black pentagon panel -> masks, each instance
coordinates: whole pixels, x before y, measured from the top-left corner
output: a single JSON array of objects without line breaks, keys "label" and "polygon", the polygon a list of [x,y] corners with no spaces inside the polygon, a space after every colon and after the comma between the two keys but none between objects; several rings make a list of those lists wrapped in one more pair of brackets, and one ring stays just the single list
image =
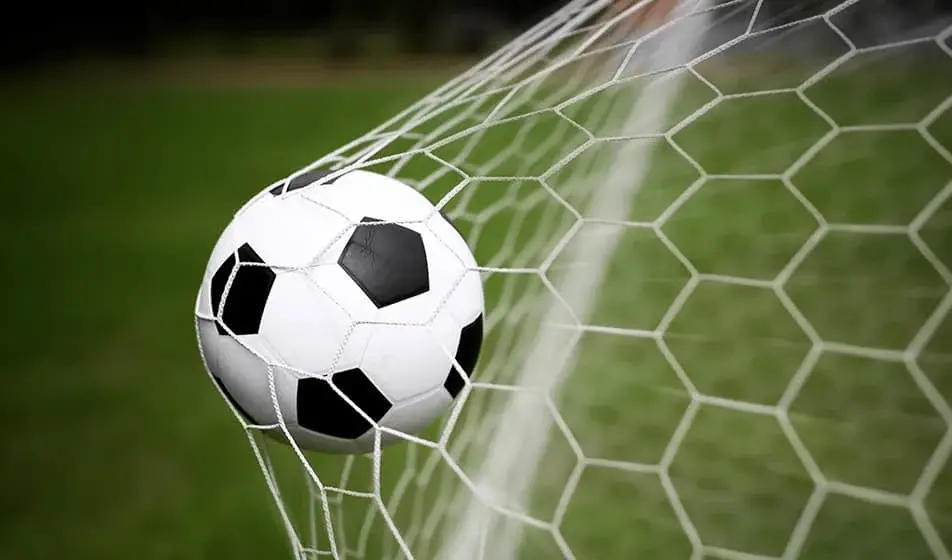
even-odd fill
[{"label": "black pentagon panel", "polygon": [[463,328],[461,332],[460,342],[455,357],[457,363],[463,368],[466,373],[471,375],[477,363],[480,354],[483,337],[483,316],[479,315],[475,320]]},{"label": "black pentagon panel", "polygon": [[364,217],[345,246],[338,263],[378,308],[394,304],[427,292],[429,288],[429,279],[427,257],[422,238],[419,233],[398,224],[378,223],[382,220]]},{"label": "black pentagon panel", "polygon": [[223,381],[218,376],[212,376],[215,383],[216,383],[227,400],[242,417],[250,424],[259,424],[240,404],[233,396],[227,388]]},{"label": "black pentagon panel", "polygon": [[[298,425],[317,433],[344,439],[356,439],[372,428],[369,422],[333,389],[327,380],[315,378],[306,378],[298,381],[297,398]],[[392,405],[360,369],[352,369],[333,374],[333,383],[370,418],[377,422],[389,411]]]},{"label": "black pentagon panel", "polygon": [[465,386],[465,381],[462,375],[457,370],[455,366],[451,366],[449,373],[444,383],[444,387],[449,394],[454,398],[460,393]]},{"label": "black pentagon panel", "polygon": [[230,255],[214,273],[211,283],[211,293],[212,309],[218,319],[216,326],[220,335],[228,334],[222,325],[226,326],[236,335],[254,334],[258,332],[265,306],[277,274],[267,266],[261,266],[265,263],[247,242],[237,250],[237,270],[222,307],[222,299],[228,280],[236,266],[235,254]]},{"label": "black pentagon panel", "polygon": [[[483,316],[479,315],[475,320],[462,329],[459,343],[455,356],[455,362],[463,369],[463,373],[471,376],[479,359],[483,337]],[[455,398],[466,384],[461,373],[453,365],[444,383],[444,388]]]},{"label": "black pentagon panel", "polygon": [[[214,274],[211,280],[211,293],[212,313],[218,318],[220,311],[221,299],[228,281],[234,269],[236,262],[235,254],[231,254],[219,267]],[[219,333],[221,331],[219,326]]]},{"label": "black pentagon panel", "polygon": [[[273,195],[277,196],[285,192],[289,192],[303,188],[333,173],[333,170],[319,169],[314,169],[298,175],[293,178],[287,183],[282,183],[272,188],[269,192]],[[321,184],[332,184],[343,175],[341,175]],[[288,187],[285,189],[285,184]]]}]

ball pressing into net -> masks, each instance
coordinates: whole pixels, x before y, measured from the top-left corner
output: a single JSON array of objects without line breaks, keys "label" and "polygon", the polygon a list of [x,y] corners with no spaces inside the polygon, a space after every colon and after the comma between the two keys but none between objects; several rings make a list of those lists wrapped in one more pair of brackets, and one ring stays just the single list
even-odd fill
[{"label": "ball pressing into net", "polygon": [[211,253],[199,293],[196,312],[199,346],[208,371],[223,395],[247,424],[283,441],[290,437],[303,449],[342,453],[364,453],[373,449],[378,426],[384,446],[400,439],[400,434],[417,434],[435,421],[463,388],[478,358],[482,342],[484,305],[482,285],[472,252],[452,223],[425,196],[394,178],[363,170],[344,172],[311,171],[261,192],[244,206],[225,229]]}]

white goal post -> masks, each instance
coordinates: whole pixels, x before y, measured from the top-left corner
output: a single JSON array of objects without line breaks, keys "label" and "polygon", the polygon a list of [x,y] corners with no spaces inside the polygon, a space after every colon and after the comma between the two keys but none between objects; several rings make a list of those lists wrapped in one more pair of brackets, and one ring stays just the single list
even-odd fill
[{"label": "white goal post", "polygon": [[301,170],[365,168],[392,175],[418,188],[458,225],[476,254],[486,287],[486,339],[480,363],[440,425],[366,457],[323,457],[270,442],[251,426],[248,433],[297,558],[471,560],[651,558],[793,559],[952,558],[952,54],[952,20],[891,11],[880,0],[807,1],[721,0],[639,1],[573,0],[482,61],[373,130]]}]

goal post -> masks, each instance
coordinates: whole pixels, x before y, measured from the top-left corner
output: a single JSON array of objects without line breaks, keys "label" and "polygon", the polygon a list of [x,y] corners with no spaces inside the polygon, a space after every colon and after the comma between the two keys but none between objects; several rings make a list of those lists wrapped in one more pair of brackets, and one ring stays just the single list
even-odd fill
[{"label": "goal post", "polygon": [[295,558],[473,560],[644,558],[767,559],[952,558],[952,58],[952,21],[946,16],[892,18],[881,0],[774,2],[765,0],[573,0],[491,55],[380,126],[301,170],[363,168],[391,175],[419,189],[458,225],[477,257],[486,292],[485,343],[480,363],[439,425],[367,456],[327,457],[271,442],[250,426],[248,434],[285,526]]}]

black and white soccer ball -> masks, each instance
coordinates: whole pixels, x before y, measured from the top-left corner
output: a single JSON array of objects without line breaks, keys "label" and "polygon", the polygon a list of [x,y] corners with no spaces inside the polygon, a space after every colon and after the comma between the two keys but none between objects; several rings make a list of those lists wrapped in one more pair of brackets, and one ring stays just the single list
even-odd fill
[{"label": "black and white soccer ball", "polygon": [[[199,345],[207,370],[235,411],[251,425],[284,425],[295,442],[303,449],[343,453],[363,453],[374,449],[375,425],[414,435],[435,421],[461,391],[478,360],[483,336],[484,298],[475,260],[461,233],[421,193],[393,178],[363,170],[342,173],[308,172],[260,193],[239,210],[214,247],[198,295],[196,314]],[[400,439],[382,430],[381,439],[386,445]],[[276,428],[267,432],[286,442],[283,430]]]}]

